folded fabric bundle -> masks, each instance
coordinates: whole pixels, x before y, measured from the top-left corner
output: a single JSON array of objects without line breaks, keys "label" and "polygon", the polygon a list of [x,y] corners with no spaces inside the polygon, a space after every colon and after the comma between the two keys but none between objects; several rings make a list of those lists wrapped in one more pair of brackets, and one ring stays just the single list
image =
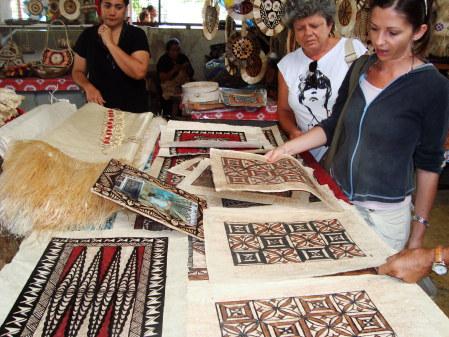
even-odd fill
[{"label": "folded fabric bundle", "polygon": [[0,176],[0,213],[1,225],[13,234],[26,235],[32,230],[74,230],[86,228],[101,228],[108,217],[117,211],[118,207],[90,193],[90,189],[110,159],[115,158],[132,163],[141,146],[142,138],[152,118],[152,113],[136,114],[105,108],[96,104],[90,103],[85,105],[55,129],[41,135],[39,140],[23,141],[16,141],[7,152],[3,166],[3,172]]},{"label": "folded fabric bundle", "polygon": [[255,148],[272,149],[273,147],[267,139],[260,127],[241,126],[233,125],[210,123],[193,122],[173,121],[169,121],[166,127],[161,127],[161,136],[160,145],[162,148],[181,147],[204,147],[209,148],[213,147],[226,148]]}]

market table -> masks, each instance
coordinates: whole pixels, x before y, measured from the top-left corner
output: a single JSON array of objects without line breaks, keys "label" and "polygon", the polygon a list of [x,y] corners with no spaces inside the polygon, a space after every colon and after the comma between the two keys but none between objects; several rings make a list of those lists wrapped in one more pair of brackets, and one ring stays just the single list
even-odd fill
[{"label": "market table", "polygon": [[4,87],[15,90],[19,94],[25,96],[25,100],[22,102],[21,107],[23,110],[28,111],[41,104],[47,104],[51,102],[51,97],[50,93],[53,93],[54,97],[58,99],[66,99],[80,107],[85,103],[85,97],[79,86],[74,82],[70,75],[64,76],[64,77],[44,79],[35,77],[17,78],[0,78],[0,88]]}]

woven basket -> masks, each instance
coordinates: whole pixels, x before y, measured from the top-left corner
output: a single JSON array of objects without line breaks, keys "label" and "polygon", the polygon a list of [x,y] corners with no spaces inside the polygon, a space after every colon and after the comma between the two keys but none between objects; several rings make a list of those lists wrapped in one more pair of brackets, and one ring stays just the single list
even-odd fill
[{"label": "woven basket", "polygon": [[40,64],[37,64],[32,66],[33,73],[38,77],[45,79],[48,78],[55,78],[64,76],[70,69],[70,67],[64,67],[48,66]]}]

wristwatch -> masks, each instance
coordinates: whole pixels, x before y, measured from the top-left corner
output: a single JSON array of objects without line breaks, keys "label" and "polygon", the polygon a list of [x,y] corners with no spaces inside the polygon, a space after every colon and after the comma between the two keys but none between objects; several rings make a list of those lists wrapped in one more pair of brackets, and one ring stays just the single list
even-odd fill
[{"label": "wristwatch", "polygon": [[441,276],[447,274],[448,270],[448,269],[443,259],[443,250],[442,246],[439,246],[435,248],[435,256],[434,261],[432,265],[432,271]]}]

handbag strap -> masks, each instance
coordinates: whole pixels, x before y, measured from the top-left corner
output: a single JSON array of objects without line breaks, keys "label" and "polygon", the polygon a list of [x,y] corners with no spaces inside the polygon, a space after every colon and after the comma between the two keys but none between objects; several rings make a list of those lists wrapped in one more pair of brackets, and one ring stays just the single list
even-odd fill
[{"label": "handbag strap", "polygon": [[67,48],[63,48],[71,50],[70,41],[68,35],[68,31],[67,27],[63,21],[59,19],[54,19],[56,20],[51,21],[49,25],[48,26],[46,37],[46,41],[44,49],[47,49],[49,44],[49,38],[50,30],[53,24],[57,22],[61,24],[64,28],[67,45]]},{"label": "handbag strap", "polygon": [[361,72],[368,61],[369,57],[368,55],[364,55],[355,61],[352,71],[350,75],[348,93],[347,97],[342,109],[335,128],[331,144],[325,156],[322,161],[322,166],[327,170],[329,170],[339,146],[343,131],[343,122],[348,111],[349,102],[358,84]]}]

